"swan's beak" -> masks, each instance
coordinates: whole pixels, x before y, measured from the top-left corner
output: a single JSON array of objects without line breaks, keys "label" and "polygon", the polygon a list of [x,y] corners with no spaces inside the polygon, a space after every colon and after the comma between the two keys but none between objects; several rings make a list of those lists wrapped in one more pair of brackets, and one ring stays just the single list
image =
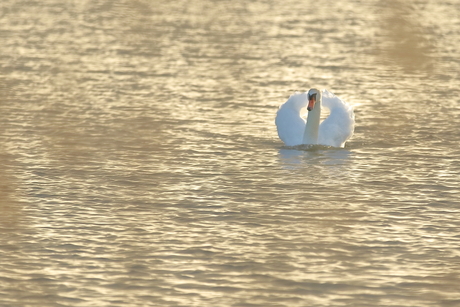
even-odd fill
[{"label": "swan's beak", "polygon": [[307,109],[309,111],[313,110],[316,100],[313,96],[309,101]]}]

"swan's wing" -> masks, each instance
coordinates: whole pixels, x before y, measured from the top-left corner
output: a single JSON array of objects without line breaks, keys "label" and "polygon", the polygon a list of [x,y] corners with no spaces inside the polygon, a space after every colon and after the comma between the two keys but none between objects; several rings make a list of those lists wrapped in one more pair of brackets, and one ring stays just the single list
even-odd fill
[{"label": "swan's wing", "polygon": [[323,106],[330,109],[330,115],[320,124],[319,131],[319,138],[318,142],[319,144],[337,147],[344,147],[345,142],[353,135],[354,129],[354,114],[352,106],[326,90],[324,90],[322,97]]},{"label": "swan's wing", "polygon": [[302,140],[306,122],[300,115],[300,109],[306,106],[307,102],[307,97],[305,93],[297,93],[292,95],[284,104],[280,106],[275,119],[275,123],[277,127],[278,134],[281,140],[288,146],[294,146],[302,144]]}]

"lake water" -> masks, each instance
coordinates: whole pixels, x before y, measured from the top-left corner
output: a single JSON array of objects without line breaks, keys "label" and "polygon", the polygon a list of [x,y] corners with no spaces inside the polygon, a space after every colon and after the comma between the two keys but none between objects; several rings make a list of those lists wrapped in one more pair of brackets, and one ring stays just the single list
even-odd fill
[{"label": "lake water", "polygon": [[[39,1],[1,0],[0,7],[0,306],[444,306],[460,306],[460,13],[458,0],[319,1],[117,0],[47,0]],[[278,139],[274,120],[277,109],[294,91],[305,91],[312,87],[326,88],[354,106],[356,119],[355,135],[343,148],[288,148]]]}]

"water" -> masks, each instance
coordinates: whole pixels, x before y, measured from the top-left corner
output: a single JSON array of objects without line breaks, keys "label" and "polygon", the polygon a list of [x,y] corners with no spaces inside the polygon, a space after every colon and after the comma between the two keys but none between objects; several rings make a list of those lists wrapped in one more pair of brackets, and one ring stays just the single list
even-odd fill
[{"label": "water", "polygon": [[[460,306],[460,220],[459,181],[460,167],[459,12],[456,0],[387,1],[168,1],[125,0],[113,1],[3,0],[0,5],[0,248],[0,306]],[[344,149],[322,148],[285,148],[277,136],[274,118],[278,106],[293,92],[313,87],[326,88],[355,106],[356,132]]]}]

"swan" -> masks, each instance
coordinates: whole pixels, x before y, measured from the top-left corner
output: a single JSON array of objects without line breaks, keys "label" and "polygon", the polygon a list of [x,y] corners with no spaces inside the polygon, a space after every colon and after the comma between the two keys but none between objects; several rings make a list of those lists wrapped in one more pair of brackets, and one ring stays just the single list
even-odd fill
[{"label": "swan", "polygon": [[[338,97],[326,90],[321,91],[315,88],[311,88],[308,92],[302,93],[297,92],[290,96],[288,100],[280,106],[277,112],[275,120],[279,137],[287,146],[295,146],[304,144],[308,145],[312,145],[316,144],[343,148],[347,140],[351,138],[353,134],[355,121],[354,116],[353,107]],[[321,111],[322,107],[327,107],[330,111],[329,116],[320,123]],[[306,120],[301,114],[301,110],[307,107],[308,113]]]}]

